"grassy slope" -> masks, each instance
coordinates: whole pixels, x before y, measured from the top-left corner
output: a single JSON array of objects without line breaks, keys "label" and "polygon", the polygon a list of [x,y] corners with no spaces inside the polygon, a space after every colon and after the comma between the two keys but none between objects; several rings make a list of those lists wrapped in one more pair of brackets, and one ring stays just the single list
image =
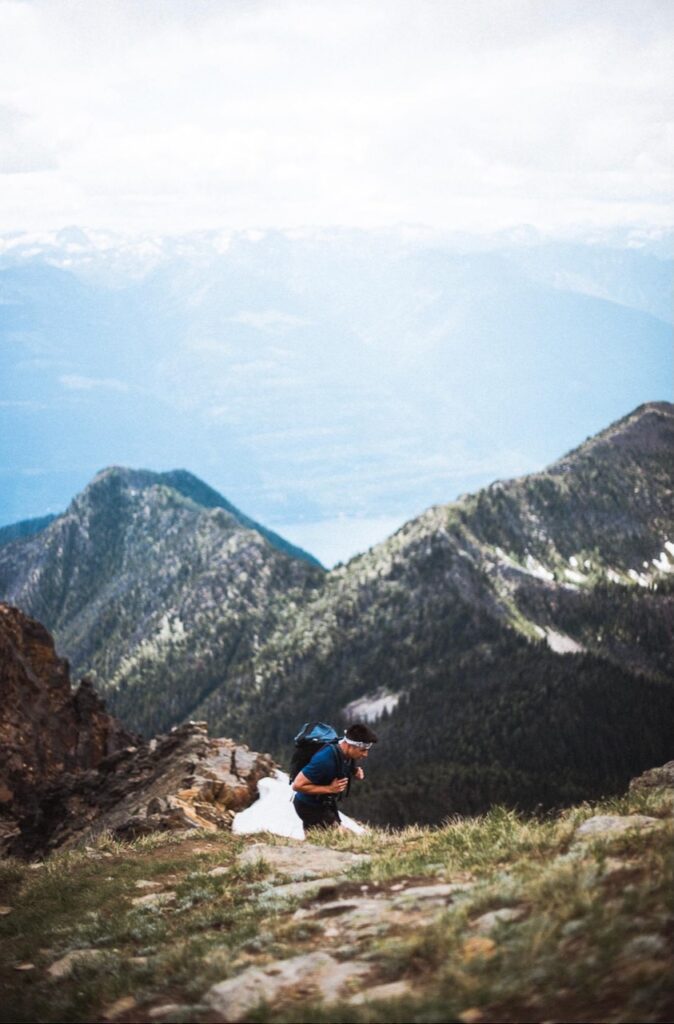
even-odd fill
[{"label": "grassy slope", "polygon": [[[478,882],[469,894],[428,927],[384,933],[353,953],[368,956],[382,982],[407,978],[416,994],[389,1004],[321,1007],[305,1000],[259,1008],[246,1019],[271,1022],[514,1021],[671,1021],[674,1002],[671,942],[674,887],[674,850],[670,794],[630,795],[595,807],[584,805],[542,822],[496,808],[482,818],[454,820],[439,828],[325,837],[324,844],[374,854],[371,862],[352,871],[357,883],[381,890],[409,877]],[[175,1001],[184,1008],[171,1019],[198,1022],[216,1019],[198,1004],[210,985],[246,968],[331,945],[292,915],[295,903],[280,909],[271,902],[263,864],[237,867],[235,854],[248,840],[221,833],[195,837],[156,836],[124,846],[104,839],[83,851],[56,854],[38,869],[12,860],[0,863],[0,902],[14,909],[0,920],[0,1021],[95,1021],[120,997],[134,995],[137,1005],[117,1020],[145,1022],[151,1008]],[[574,826],[594,813],[649,813],[667,820],[654,831],[572,845]],[[477,937],[469,922],[487,910],[508,905],[526,908],[526,917],[515,925],[500,926],[489,939]],[[60,982],[46,980],[45,968],[70,949],[99,948],[103,955]],[[130,906],[139,879],[158,881],[177,893],[177,901],[169,908],[140,909]],[[671,948],[626,954],[627,943],[638,936],[660,936]],[[224,863],[230,870],[213,878],[206,871]],[[16,965],[29,961],[35,969],[19,972]]]}]

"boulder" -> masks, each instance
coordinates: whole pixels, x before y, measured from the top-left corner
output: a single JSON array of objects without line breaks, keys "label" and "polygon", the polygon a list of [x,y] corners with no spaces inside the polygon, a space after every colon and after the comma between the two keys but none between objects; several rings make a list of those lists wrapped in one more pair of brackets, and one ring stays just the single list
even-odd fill
[{"label": "boulder", "polygon": [[226,1021],[236,1022],[244,1020],[258,1004],[276,1002],[293,996],[330,1003],[348,995],[349,986],[364,978],[372,970],[369,965],[356,961],[339,962],[326,952],[316,952],[275,962],[263,968],[251,967],[238,976],[215,985],[206,993],[205,1002]]},{"label": "boulder", "polygon": [[654,789],[670,789],[674,790],[674,759],[661,766],[650,769],[631,781],[629,785],[630,791],[634,791]]},{"label": "boulder", "polygon": [[351,853],[344,851],[333,850],[304,842],[300,845],[288,846],[274,846],[266,844],[254,844],[246,848],[239,856],[240,863],[249,864],[262,861],[269,866],[275,875],[288,875],[293,881],[343,873],[349,868],[370,861],[369,855]]},{"label": "boulder", "polygon": [[638,829],[651,828],[659,824],[659,819],[643,815],[636,814],[627,816],[607,815],[600,815],[589,818],[576,829],[576,837],[583,839],[592,838],[598,835],[623,833],[631,829]]}]

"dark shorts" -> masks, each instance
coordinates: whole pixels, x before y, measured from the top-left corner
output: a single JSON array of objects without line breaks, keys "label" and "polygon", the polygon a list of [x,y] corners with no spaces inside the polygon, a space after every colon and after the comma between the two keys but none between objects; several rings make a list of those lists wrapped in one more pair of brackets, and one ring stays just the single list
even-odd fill
[{"label": "dark shorts", "polygon": [[327,829],[338,827],[340,823],[339,813],[334,805],[328,804],[318,804],[314,805],[303,801],[294,800],[293,805],[296,812],[303,822],[305,832],[309,832],[313,829]]}]

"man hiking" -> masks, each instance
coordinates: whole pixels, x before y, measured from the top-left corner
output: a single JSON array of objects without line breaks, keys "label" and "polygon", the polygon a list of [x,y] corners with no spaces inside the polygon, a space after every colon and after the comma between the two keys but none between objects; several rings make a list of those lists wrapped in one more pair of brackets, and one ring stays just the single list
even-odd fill
[{"label": "man hiking", "polygon": [[349,788],[351,777],[361,781],[365,776],[363,768],[354,763],[366,759],[373,744],[377,742],[377,736],[367,725],[356,723],[347,728],[340,742],[327,744],[315,754],[293,780],[292,787],[295,792],[293,803],[296,811],[303,823],[305,831],[338,827],[340,823],[337,801]]}]

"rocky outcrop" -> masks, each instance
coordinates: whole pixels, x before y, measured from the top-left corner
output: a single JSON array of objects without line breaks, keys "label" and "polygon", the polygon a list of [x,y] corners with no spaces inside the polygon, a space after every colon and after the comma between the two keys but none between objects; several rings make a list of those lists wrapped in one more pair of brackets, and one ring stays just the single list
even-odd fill
[{"label": "rocky outcrop", "polygon": [[630,791],[659,789],[674,790],[674,759],[661,766],[648,770],[630,782]]},{"label": "rocky outcrop", "polygon": [[95,770],[76,774],[67,773],[41,792],[30,813],[24,816],[20,835],[11,846],[12,853],[30,856],[43,851],[88,841],[105,830],[123,840],[159,830],[230,828],[233,815],[254,801],[259,779],[273,772],[276,766],[268,756],[252,752],[228,739],[208,737],[205,724],[191,722],[177,727],[168,735],[127,747],[105,758]]},{"label": "rocky outcrop", "polygon": [[105,704],[86,679],[72,690],[67,661],[58,657],[51,637],[42,625],[11,606],[0,603],[0,852],[27,857],[86,840],[105,830],[123,839],[159,829],[214,828],[228,827],[234,814],[255,800],[258,780],[276,770],[272,760],[226,738],[209,739],[205,723],[190,722],[148,742],[128,732],[105,710]]},{"label": "rocky outcrop", "polygon": [[65,775],[95,770],[102,761],[134,741],[134,737],[106,712],[104,703],[85,678],[73,692],[67,661],[57,656],[51,636],[42,625],[9,605],[0,604],[0,848],[17,834],[18,822],[38,792],[53,785]]}]

